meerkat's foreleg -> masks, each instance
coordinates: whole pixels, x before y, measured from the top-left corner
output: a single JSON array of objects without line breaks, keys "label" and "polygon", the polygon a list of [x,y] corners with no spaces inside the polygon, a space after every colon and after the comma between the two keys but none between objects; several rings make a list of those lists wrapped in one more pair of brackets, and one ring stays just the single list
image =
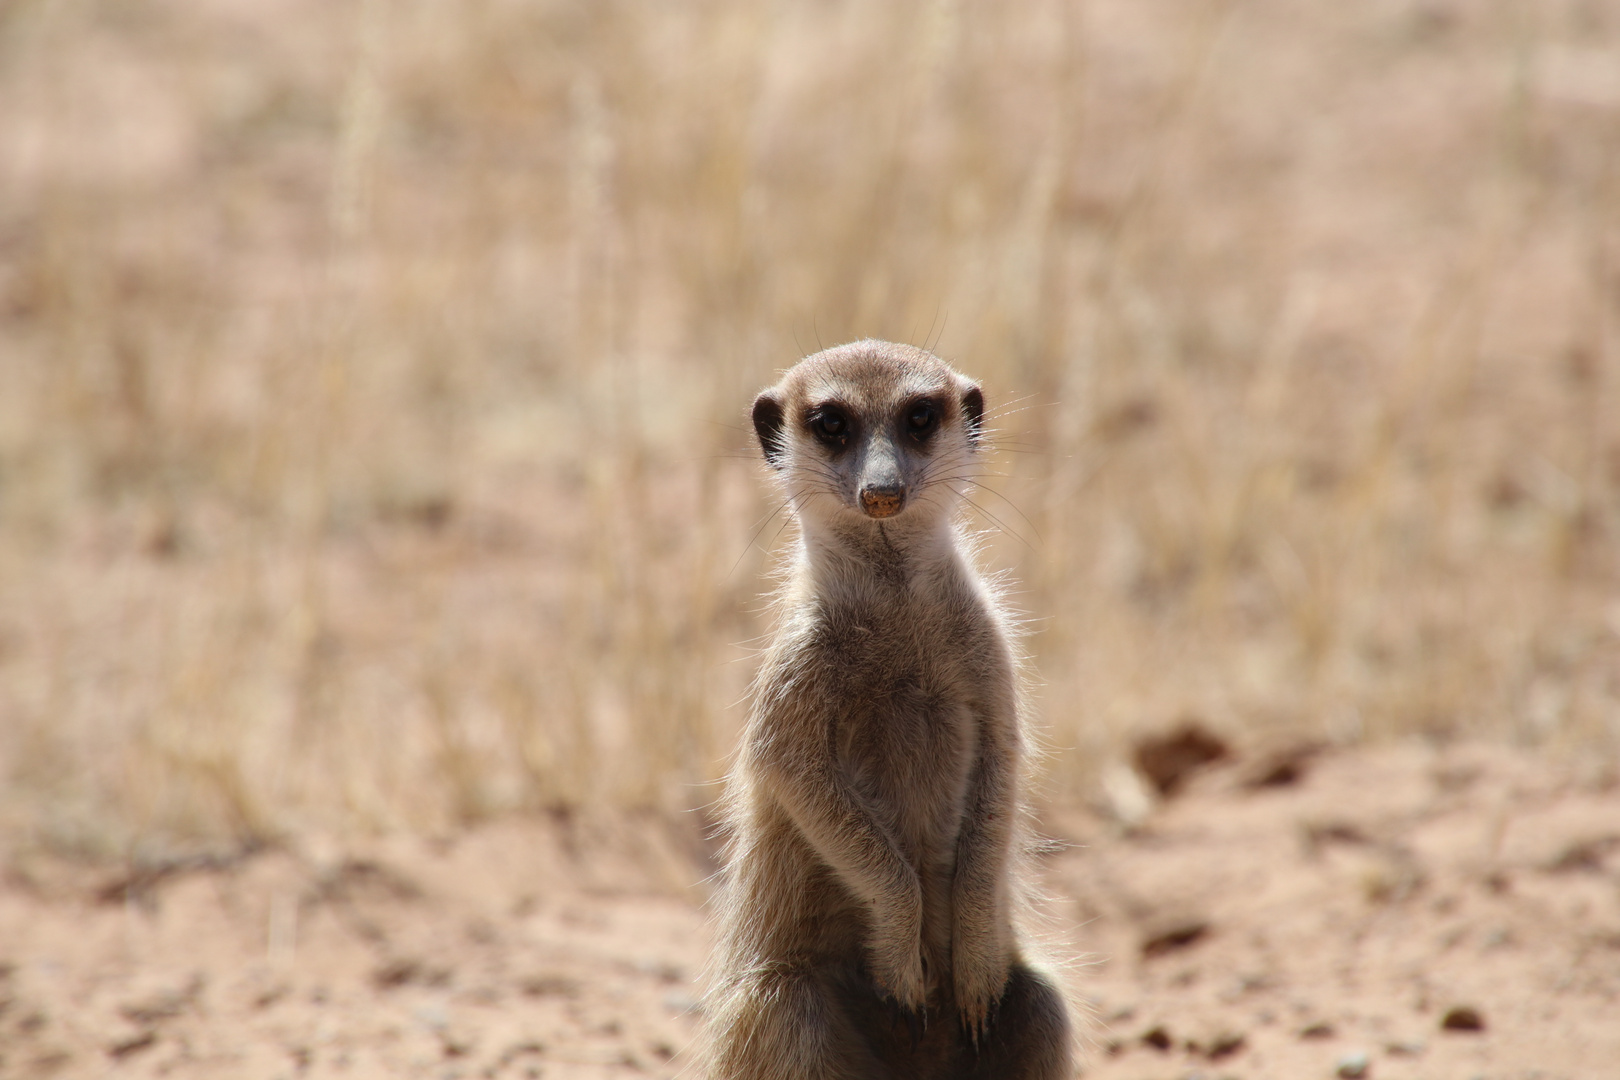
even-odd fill
[{"label": "meerkat's foreleg", "polygon": [[1016,807],[1016,746],[1009,743],[1014,726],[1004,722],[982,722],[979,726],[979,753],[958,838],[953,884],[952,967],[956,1003],[962,1021],[976,1039],[981,1037],[1007,981],[1012,949],[1007,890],[1008,867]]},{"label": "meerkat's foreleg", "polygon": [[820,857],[871,912],[868,948],[872,975],[886,993],[905,1009],[920,1010],[925,1006],[927,987],[922,955],[923,904],[920,879],[889,833],[823,753],[801,745],[798,753],[785,753],[760,763],[782,808]]}]

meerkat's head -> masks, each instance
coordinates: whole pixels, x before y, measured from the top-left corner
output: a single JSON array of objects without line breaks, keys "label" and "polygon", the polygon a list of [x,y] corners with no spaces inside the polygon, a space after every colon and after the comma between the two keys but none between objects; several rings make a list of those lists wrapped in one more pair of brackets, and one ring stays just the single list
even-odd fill
[{"label": "meerkat's head", "polygon": [[868,339],[832,348],[806,357],[754,400],[751,417],[765,459],[780,475],[798,514],[854,528],[866,523],[920,524],[949,514],[962,487],[971,480],[972,459],[983,435],[984,401],[980,387],[925,350]]}]

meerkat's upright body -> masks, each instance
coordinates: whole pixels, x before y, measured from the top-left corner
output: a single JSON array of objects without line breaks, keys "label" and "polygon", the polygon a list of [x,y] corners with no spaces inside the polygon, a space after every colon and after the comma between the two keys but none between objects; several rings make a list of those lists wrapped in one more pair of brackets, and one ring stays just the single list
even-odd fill
[{"label": "meerkat's upright body", "polygon": [[758,678],[754,705],[725,801],[730,836],[708,1006],[711,1080],[1045,1080],[1070,1076],[1068,1020],[1061,995],[1022,956],[1014,931],[1022,728],[1015,658],[1005,615],[973,566],[957,518],[957,505],[979,444],[984,406],[980,389],[927,351],[865,340],[804,359],[754,402],[753,423],[766,459],[777,470],[799,528],[798,547],[778,597],[778,624]]}]

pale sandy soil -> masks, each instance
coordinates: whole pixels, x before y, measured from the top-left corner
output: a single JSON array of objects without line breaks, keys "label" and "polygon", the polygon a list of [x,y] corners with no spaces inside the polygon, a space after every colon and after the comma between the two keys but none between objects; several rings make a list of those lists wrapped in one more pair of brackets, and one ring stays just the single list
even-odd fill
[{"label": "pale sandy soil", "polygon": [[[1364,1053],[1370,1078],[1602,1078],[1620,1076],[1620,789],[1612,773],[1496,747],[1404,747],[1327,751],[1296,763],[1296,782],[1257,786],[1269,763],[1255,753],[1199,775],[1130,834],[1086,809],[1051,809],[1043,827],[1066,845],[1044,860],[1057,949],[1078,958],[1069,981],[1094,1012],[1084,1075],[1105,1078],[1333,1077]],[[681,1075],[700,1025],[696,986],[706,947],[702,881],[709,869],[695,822],[508,819],[445,840],[406,838],[345,847],[317,838],[232,861],[142,873],[12,852],[0,890],[0,1072],[5,1077],[158,1076],[588,1077]],[[1484,1030],[1444,1031],[1442,1018],[1460,1006],[1476,1010]]]}]

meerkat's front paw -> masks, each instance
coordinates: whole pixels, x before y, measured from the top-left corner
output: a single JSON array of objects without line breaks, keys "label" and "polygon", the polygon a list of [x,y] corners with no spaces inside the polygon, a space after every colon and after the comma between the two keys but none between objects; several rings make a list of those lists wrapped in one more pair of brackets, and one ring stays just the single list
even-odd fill
[{"label": "meerkat's front paw", "polygon": [[912,1011],[920,1011],[925,1007],[927,992],[926,966],[920,948],[915,944],[902,950],[875,950],[872,959],[873,978],[881,993],[903,1008]]},{"label": "meerkat's front paw", "polygon": [[1004,960],[991,961],[987,958],[963,959],[956,961],[954,987],[960,1022],[977,1044],[985,1034],[1005,988],[1008,976],[1008,963]]}]

